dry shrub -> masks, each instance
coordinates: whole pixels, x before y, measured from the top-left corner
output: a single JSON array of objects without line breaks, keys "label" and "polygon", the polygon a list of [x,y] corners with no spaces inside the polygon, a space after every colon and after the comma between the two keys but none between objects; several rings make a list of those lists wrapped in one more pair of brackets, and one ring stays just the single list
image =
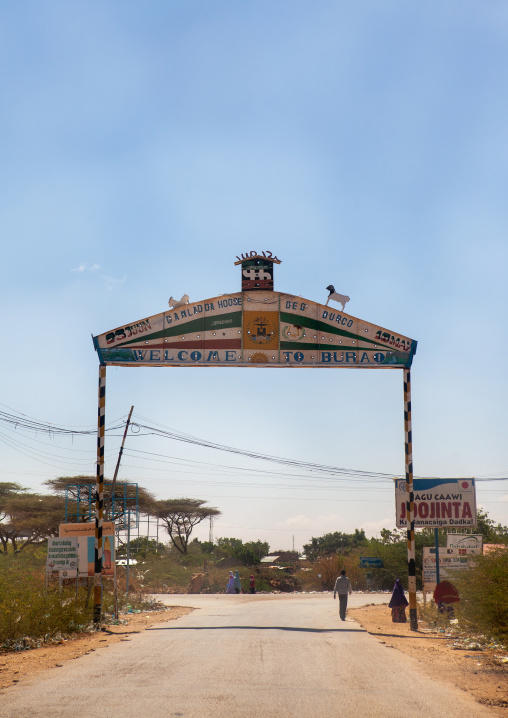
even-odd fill
[{"label": "dry shrub", "polygon": [[[74,580],[67,581],[60,587],[58,580],[52,580],[45,587],[45,559],[25,553],[20,555],[1,556],[0,587],[0,650],[20,650],[37,646],[45,642],[58,641],[65,636],[94,629],[92,622],[93,600],[89,595],[87,600],[87,587],[79,586],[77,595]],[[160,607],[155,600],[136,591],[131,585],[128,597],[119,585],[118,602],[120,610],[156,610]],[[112,614],[114,610],[113,581],[105,580],[103,588],[103,615]]]},{"label": "dry shrub", "polygon": [[360,550],[355,550],[345,555],[330,554],[326,556],[322,556],[312,564],[312,573],[316,577],[321,573],[320,583],[320,587],[329,590],[333,590],[337,578],[344,569],[351,582],[354,590],[364,589],[366,584],[365,579],[366,571],[359,566],[359,560]]},{"label": "dry shrub", "polygon": [[461,623],[490,637],[494,637],[508,643],[508,548],[492,551],[483,556],[475,557],[473,567],[466,571],[457,572],[455,576],[449,580],[457,587],[461,599],[459,604],[454,604],[455,612]]},{"label": "dry shrub", "polygon": [[58,583],[52,583],[46,591],[45,586],[44,566],[41,561],[33,560],[29,557],[5,556],[1,558],[3,565],[0,575],[0,644],[2,648],[21,647],[33,645],[34,640],[49,640],[58,636],[85,630],[90,624],[92,616],[91,609],[84,607],[86,592],[81,589],[76,602],[75,587],[64,587],[60,590]]},{"label": "dry shrub", "polygon": [[321,574],[320,580],[323,587],[328,590],[333,590],[335,582],[343,567],[344,562],[342,558],[336,555],[327,555],[329,556],[324,556],[315,561],[312,568],[315,576]]},{"label": "dry shrub", "polygon": [[301,585],[299,579],[295,576],[283,572],[279,572],[278,574],[270,579],[270,584],[273,589],[284,593],[298,591],[301,589]]}]

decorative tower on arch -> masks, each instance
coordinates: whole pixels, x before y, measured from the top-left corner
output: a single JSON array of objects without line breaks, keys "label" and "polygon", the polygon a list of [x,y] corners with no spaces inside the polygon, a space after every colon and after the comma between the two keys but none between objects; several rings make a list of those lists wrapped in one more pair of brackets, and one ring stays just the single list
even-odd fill
[{"label": "decorative tower on arch", "polygon": [[237,257],[238,261],[234,265],[241,265],[242,269],[242,291],[252,291],[257,290],[270,291],[274,291],[273,268],[273,264],[279,264],[282,262],[270,252],[259,254],[254,251],[246,254],[242,254],[241,258]]}]

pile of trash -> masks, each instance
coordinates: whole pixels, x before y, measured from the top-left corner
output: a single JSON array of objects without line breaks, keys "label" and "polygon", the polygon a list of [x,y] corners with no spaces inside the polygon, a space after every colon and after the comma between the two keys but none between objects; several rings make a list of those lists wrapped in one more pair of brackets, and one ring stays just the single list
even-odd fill
[{"label": "pile of trash", "polygon": [[[455,650],[478,651],[494,650],[497,651],[508,651],[508,647],[498,642],[499,641],[490,640],[486,637],[482,635],[470,637],[459,638],[452,643],[448,645]],[[508,656],[504,655],[494,655],[494,658],[500,663],[508,663]]]},{"label": "pile of trash", "polygon": [[[75,634],[67,635],[59,632],[53,635],[47,634],[42,637],[34,638],[27,636],[12,641],[8,641],[0,645],[0,650],[5,652],[10,651],[19,652],[39,648],[44,645],[55,644],[62,644],[73,638]],[[92,623],[86,626],[78,626],[76,630],[80,633],[91,633],[96,630]]]}]

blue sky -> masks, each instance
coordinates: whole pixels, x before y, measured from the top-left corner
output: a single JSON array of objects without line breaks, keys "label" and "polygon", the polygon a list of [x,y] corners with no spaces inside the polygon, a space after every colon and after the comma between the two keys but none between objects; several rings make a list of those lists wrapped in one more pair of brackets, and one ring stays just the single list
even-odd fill
[{"label": "blue sky", "polygon": [[[351,297],[348,313],[419,340],[413,373],[414,473],[429,476],[507,476],[506,286],[508,207],[507,102],[508,9],[505,2],[385,3],[330,1],[169,2],[33,2],[5,5],[0,10],[2,189],[0,196],[2,280],[0,288],[4,337],[1,402],[19,412],[60,425],[94,427],[98,362],[89,336],[165,310],[169,296],[188,294],[193,302],[241,288],[234,257],[243,251],[270,249],[284,262],[276,268],[275,288],[324,303],[328,283]],[[133,403],[137,414],[187,433],[225,444],[306,461],[397,474],[403,473],[402,375],[399,371],[347,371],[108,369],[107,420],[125,415]],[[393,486],[354,481],[321,484],[313,477],[283,477],[284,485],[265,472],[254,483],[245,470],[274,471],[275,467],[154,438],[129,437],[127,446],[185,459],[182,464],[157,464],[126,454],[121,476],[137,481],[161,497],[189,495],[203,498],[223,511],[215,535],[267,539],[274,548],[297,546],[324,532],[364,527],[370,535],[394,522]],[[94,472],[94,438],[69,440],[26,435],[24,453],[2,444],[2,480],[15,480],[35,490],[49,477]],[[478,488],[478,500],[496,521],[508,523],[507,482],[487,482]],[[112,475],[119,438],[108,440],[106,473]],[[36,447],[48,452],[43,463],[33,455]]]}]

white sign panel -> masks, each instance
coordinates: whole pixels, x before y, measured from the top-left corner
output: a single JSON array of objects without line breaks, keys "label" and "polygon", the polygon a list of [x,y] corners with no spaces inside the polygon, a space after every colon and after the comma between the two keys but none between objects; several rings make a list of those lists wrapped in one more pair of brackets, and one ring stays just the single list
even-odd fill
[{"label": "white sign panel", "polygon": [[482,553],[483,541],[483,535],[467,534],[453,534],[447,533],[447,548],[468,549],[480,549],[479,553]]},{"label": "white sign panel", "polygon": [[[415,527],[424,528],[463,527],[476,526],[476,509],[475,482],[474,478],[451,479],[447,478],[441,479],[414,479],[413,486],[415,513]],[[395,479],[396,523],[397,528],[406,527],[407,523],[406,508],[407,496],[405,479]]]},{"label": "white sign panel", "polygon": [[78,542],[76,538],[48,538],[48,547],[46,567],[46,571],[59,571],[61,577],[76,577],[78,568]]},{"label": "white sign panel", "polygon": [[[453,578],[454,571],[466,569],[470,567],[469,560],[469,556],[480,555],[482,552],[481,548],[451,548],[439,547],[439,562],[440,580]],[[436,583],[436,548],[423,547],[423,567],[422,576],[425,590],[431,590],[431,583],[434,587]]]}]

